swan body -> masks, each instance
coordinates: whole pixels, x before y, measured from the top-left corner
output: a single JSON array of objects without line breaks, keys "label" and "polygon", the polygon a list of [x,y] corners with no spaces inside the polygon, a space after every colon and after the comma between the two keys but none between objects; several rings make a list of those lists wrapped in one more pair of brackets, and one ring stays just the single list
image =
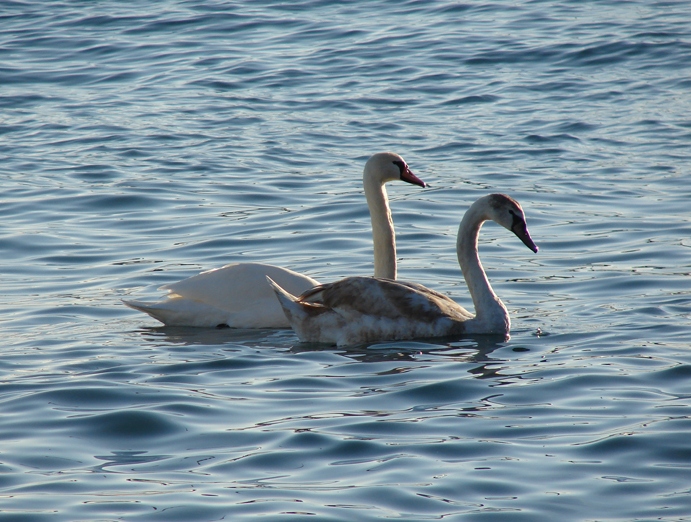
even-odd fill
[{"label": "swan body", "polygon": [[510,330],[510,319],[507,309],[492,289],[478,257],[478,240],[480,228],[485,221],[492,220],[510,230],[533,252],[538,250],[528,231],[523,210],[518,202],[506,195],[491,194],[476,201],[465,214],[459,227],[457,242],[458,259],[475,307],[474,315],[446,296],[419,284],[374,277],[350,277],[334,283],[321,285],[309,290],[298,297],[282,288],[279,282],[270,281],[288,320],[302,342],[333,342],[341,346],[387,340],[397,340],[470,334],[508,334]]},{"label": "swan body", "polygon": [[139,310],[168,325],[204,327],[215,327],[221,325],[248,328],[278,328],[286,326],[286,318],[266,280],[267,275],[298,294],[320,283],[310,277],[282,267],[259,263],[233,263],[220,268],[209,270],[175,283],[160,288],[169,292],[165,298],[155,303],[146,303],[138,301],[124,301],[127,306]]},{"label": "swan body", "polygon": [[[290,326],[272,288],[267,281],[267,276],[292,294],[300,294],[318,285],[318,281],[288,269],[264,263],[232,263],[162,287],[169,294],[157,302],[123,301],[125,305],[145,313],[167,325],[205,327],[227,326],[239,328],[286,328]],[[363,174],[363,184],[371,216],[374,251],[375,276],[396,279],[396,257],[395,236],[385,183],[395,180],[400,180],[423,187],[425,183],[418,178],[399,155],[389,152],[374,154],[366,163]]]}]

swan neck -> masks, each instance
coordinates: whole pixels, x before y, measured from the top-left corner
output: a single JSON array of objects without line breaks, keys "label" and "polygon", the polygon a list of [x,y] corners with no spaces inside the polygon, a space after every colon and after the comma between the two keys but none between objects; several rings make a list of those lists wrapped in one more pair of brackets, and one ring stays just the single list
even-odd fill
[{"label": "swan neck", "polygon": [[383,278],[396,279],[397,274],[395,236],[394,227],[385,186],[366,173],[363,178],[363,182],[371,219],[374,253],[374,276]]},{"label": "swan neck", "polygon": [[507,333],[510,326],[508,311],[500,299],[493,291],[479,258],[478,247],[479,232],[483,224],[488,218],[481,205],[475,203],[466,213],[459,227],[457,242],[457,254],[459,263],[474,304],[476,317],[474,322],[482,324],[484,330],[500,331],[505,330]]}]

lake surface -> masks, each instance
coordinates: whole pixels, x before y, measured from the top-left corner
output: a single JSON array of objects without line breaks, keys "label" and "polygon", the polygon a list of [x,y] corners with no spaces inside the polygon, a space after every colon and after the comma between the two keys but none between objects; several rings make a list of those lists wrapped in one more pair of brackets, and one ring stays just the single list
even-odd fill
[{"label": "lake surface", "polygon": [[[691,520],[691,3],[684,1],[449,2],[395,1],[210,2],[173,0],[164,2],[43,2],[5,1],[0,8],[0,328],[5,339],[0,360],[0,520],[25,521],[406,520]],[[426,284],[473,308],[454,253],[457,224],[471,202],[490,192],[505,192],[522,202],[538,255],[493,223],[481,229],[480,254],[493,286],[510,310],[513,326],[510,340],[486,337],[378,344],[347,349],[301,344],[291,330],[169,328],[121,304],[121,299],[158,299],[160,286],[233,261],[270,261],[324,281],[373,273],[370,222],[360,183],[363,165],[372,152],[397,151],[431,188],[391,183],[388,188],[397,232],[400,278]]]}]

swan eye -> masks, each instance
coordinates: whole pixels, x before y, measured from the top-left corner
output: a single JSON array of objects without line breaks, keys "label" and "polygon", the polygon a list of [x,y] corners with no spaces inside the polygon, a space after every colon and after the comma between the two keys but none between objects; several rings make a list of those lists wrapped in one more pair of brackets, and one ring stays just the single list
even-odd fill
[{"label": "swan eye", "polygon": [[394,164],[399,168],[401,177],[404,173],[405,173],[408,168],[404,161],[398,160],[394,160],[393,163]]},{"label": "swan eye", "polygon": [[511,213],[512,219],[511,231],[516,231],[514,230],[517,226],[519,227],[523,227],[524,225],[524,221],[514,210],[510,209],[509,210],[510,215]]}]

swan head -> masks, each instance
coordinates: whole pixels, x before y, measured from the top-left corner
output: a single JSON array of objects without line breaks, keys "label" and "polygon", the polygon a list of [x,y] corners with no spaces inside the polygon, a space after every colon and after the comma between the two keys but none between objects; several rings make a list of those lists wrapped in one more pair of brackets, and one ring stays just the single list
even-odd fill
[{"label": "swan head", "polygon": [[424,188],[428,185],[416,176],[410,169],[407,164],[400,155],[390,152],[383,152],[375,154],[369,158],[364,168],[364,172],[363,176],[366,180],[371,179],[382,185],[390,181],[401,180]]},{"label": "swan head", "polygon": [[533,241],[528,230],[524,213],[520,204],[508,195],[500,194],[492,194],[487,197],[488,215],[487,217],[514,233],[530,250],[537,253],[538,249],[537,245]]}]

